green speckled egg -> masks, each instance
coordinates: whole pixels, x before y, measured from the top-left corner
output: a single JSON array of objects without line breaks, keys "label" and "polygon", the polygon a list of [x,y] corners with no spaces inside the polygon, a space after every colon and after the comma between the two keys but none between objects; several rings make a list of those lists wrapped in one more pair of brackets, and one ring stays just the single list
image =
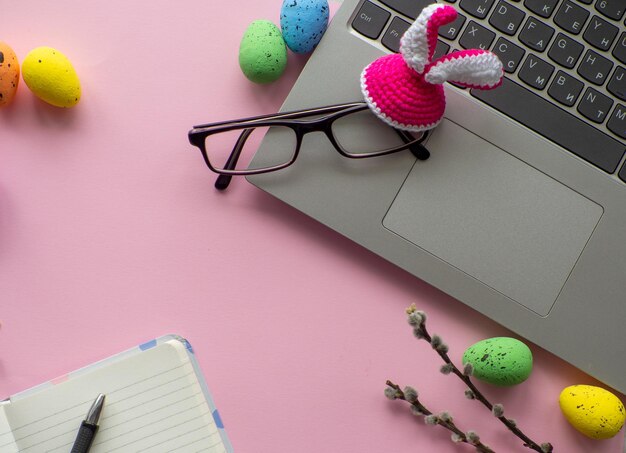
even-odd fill
[{"label": "green speckled egg", "polygon": [[589,437],[596,439],[605,439],[615,436],[621,429],[626,419],[626,411],[620,399],[609,391],[602,388],[588,385],[574,385],[566,388],[560,393],[559,404],[565,417],[575,429]]},{"label": "green speckled egg", "polygon": [[245,32],[240,44],[239,55],[239,64],[242,71],[247,78],[253,82],[258,83],[269,83],[278,79],[283,73],[286,67],[287,61],[287,52],[286,45],[280,30],[276,25],[269,21],[265,20],[256,20],[249,25]]},{"label": "green speckled egg", "polygon": [[495,337],[480,341],[466,349],[463,356],[463,364],[471,362],[474,368],[473,376],[483,381],[499,386],[511,386],[519,384],[528,378],[532,370],[532,354],[528,346],[516,339],[507,337]]}]

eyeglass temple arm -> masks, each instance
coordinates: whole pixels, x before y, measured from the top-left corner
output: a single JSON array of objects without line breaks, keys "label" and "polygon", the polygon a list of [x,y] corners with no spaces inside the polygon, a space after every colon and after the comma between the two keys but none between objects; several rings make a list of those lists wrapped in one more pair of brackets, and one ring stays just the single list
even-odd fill
[{"label": "eyeglass temple arm", "polygon": [[[422,136],[419,141],[409,146],[409,149],[416,158],[420,160],[426,160],[430,157],[430,153],[422,144],[423,140],[424,142],[428,136],[430,131],[427,130],[423,132]],[[414,140],[414,139],[408,132],[398,129],[393,128],[396,132],[405,143],[408,143]]]},{"label": "eyeglass temple arm", "polygon": [[352,102],[354,103],[341,104],[296,111],[277,113],[242,119],[235,121],[223,121],[214,123],[202,124],[193,126],[193,131],[200,131],[201,129],[210,128],[227,124],[232,124],[237,123],[241,124],[250,123],[252,125],[256,122],[267,120],[293,119],[297,119],[315,115],[332,114],[344,110],[354,108],[366,108],[366,102]]},{"label": "eyeglass temple arm", "polygon": [[[232,170],[235,168],[242,151],[244,145],[247,139],[252,132],[254,128],[244,129],[240,135],[227,161],[224,166],[224,169],[228,170]],[[225,190],[229,185],[232,179],[232,175],[220,174],[217,178],[215,184],[215,188],[219,190]]]}]

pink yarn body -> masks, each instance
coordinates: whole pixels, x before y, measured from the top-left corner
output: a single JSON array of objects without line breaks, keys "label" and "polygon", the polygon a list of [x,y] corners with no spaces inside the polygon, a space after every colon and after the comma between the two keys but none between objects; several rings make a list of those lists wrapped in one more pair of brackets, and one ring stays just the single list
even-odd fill
[{"label": "pink yarn body", "polygon": [[[416,131],[433,128],[440,121],[445,109],[445,98],[443,85],[426,83],[423,75],[410,68],[400,54],[393,54],[379,58],[365,68],[361,78],[362,87],[366,93],[365,99],[371,109],[375,111],[382,120],[393,126],[408,130]],[[417,85],[420,89],[416,90]]]}]

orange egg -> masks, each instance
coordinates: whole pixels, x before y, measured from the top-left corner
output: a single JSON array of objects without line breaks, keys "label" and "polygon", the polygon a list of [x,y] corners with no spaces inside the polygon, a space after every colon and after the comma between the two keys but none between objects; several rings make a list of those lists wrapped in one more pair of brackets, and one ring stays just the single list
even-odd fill
[{"label": "orange egg", "polygon": [[20,71],[19,63],[16,55],[10,46],[3,42],[0,42],[0,107],[10,104],[16,93],[19,81]]}]

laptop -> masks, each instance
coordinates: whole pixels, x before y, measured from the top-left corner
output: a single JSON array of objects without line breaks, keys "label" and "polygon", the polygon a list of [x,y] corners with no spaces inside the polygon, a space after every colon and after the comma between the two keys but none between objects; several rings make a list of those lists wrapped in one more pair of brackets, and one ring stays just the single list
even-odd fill
[{"label": "laptop", "polygon": [[[436,55],[467,48],[489,49],[500,56],[506,72],[503,85],[487,92],[446,85],[446,115],[425,142],[431,158],[419,161],[409,151],[368,159],[348,159],[338,154],[323,134],[306,134],[297,162],[288,169],[247,178],[254,185],[555,354],[622,393],[626,391],[626,105],[626,33],[624,0],[449,0],[460,13],[455,23],[440,28]],[[400,37],[429,0],[344,0],[281,109],[285,111],[363,100],[358,77],[365,66],[385,53],[398,52]],[[386,140],[385,123],[363,119],[350,125],[349,134],[371,143]],[[270,150],[281,146],[279,135],[266,134],[254,158],[261,162]]]}]

